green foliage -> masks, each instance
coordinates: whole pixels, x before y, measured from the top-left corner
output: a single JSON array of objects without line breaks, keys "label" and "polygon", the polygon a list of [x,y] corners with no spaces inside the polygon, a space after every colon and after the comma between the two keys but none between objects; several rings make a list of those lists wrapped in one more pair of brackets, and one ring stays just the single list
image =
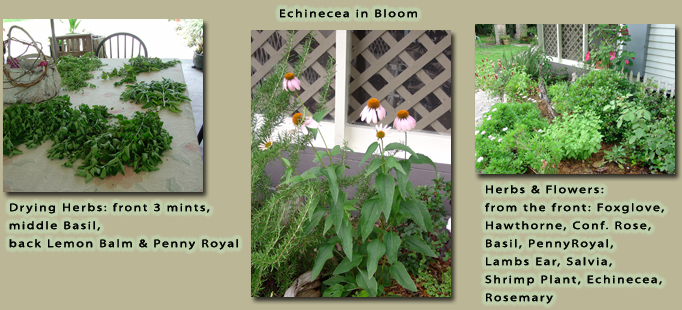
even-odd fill
[{"label": "green foliage", "polygon": [[190,98],[182,94],[186,89],[186,84],[176,82],[170,79],[163,78],[162,82],[156,81],[152,81],[148,83],[144,81],[131,85],[126,85],[126,89],[120,96],[121,101],[129,101],[138,104],[144,104],[143,108],[147,109],[153,107],[160,109],[167,108],[172,112],[181,112],[179,105],[185,101],[190,101]]},{"label": "green foliage", "polygon": [[475,24],[475,34],[480,36],[485,35],[490,35],[494,34],[494,24]]},{"label": "green foliage", "polygon": [[630,94],[612,101],[603,109],[618,111],[620,115],[617,121],[617,127],[625,129],[626,134],[624,138],[632,152],[631,156],[635,161],[648,162],[651,169],[671,173],[675,173],[675,100],[653,96],[643,96],[637,97]]},{"label": "green foliage", "polygon": [[[75,32],[81,21],[79,21],[76,19],[68,19],[69,25],[69,33],[71,34],[75,34]],[[64,23],[61,19],[60,22]]]},{"label": "green foliage", "polygon": [[624,169],[623,165],[626,164],[627,153],[624,147],[616,145],[614,145],[611,151],[607,151],[603,152],[605,153],[604,159],[608,162],[613,162],[617,164],[621,168],[619,169]]},{"label": "green foliage", "polygon": [[67,159],[63,166],[72,167],[76,160],[82,159],[82,165],[78,167],[76,175],[84,177],[87,183],[94,177],[104,178],[108,175],[115,175],[119,172],[125,173],[124,165],[132,167],[135,172],[160,170],[156,166],[162,162],[161,155],[170,148],[173,137],[164,129],[157,113],[151,109],[144,113],[136,112],[133,118],[129,119],[121,115],[116,116],[117,124],[109,124],[108,120],[111,116],[103,105],[91,107],[81,104],[77,109],[71,108],[69,96],[60,96],[37,105],[18,104],[7,108],[4,113],[3,152],[10,157],[21,153],[15,146],[25,142],[30,149],[50,138],[54,143],[48,153],[48,159]]},{"label": "green foliage", "polygon": [[589,65],[594,65],[598,68],[609,68],[620,72],[626,66],[632,66],[634,61],[635,53],[619,48],[625,46],[631,39],[627,25],[613,24],[598,24],[589,36],[599,40],[599,46],[588,53],[585,62]]},{"label": "green foliage", "polygon": [[[276,295],[281,296],[297,277],[312,267],[315,261],[316,248],[323,239],[323,228],[316,225],[324,221],[324,212],[316,208],[324,203],[319,199],[319,193],[330,192],[330,183],[315,179],[320,173],[314,169],[305,175],[305,182],[296,172],[300,154],[304,151],[309,140],[309,136],[287,134],[275,135],[275,128],[283,123],[297,109],[301,107],[296,102],[291,100],[292,94],[282,89],[282,79],[289,70],[289,64],[291,52],[293,48],[293,31],[288,38],[283,57],[278,63],[271,74],[256,89],[252,94],[251,111],[251,151],[252,237],[251,294],[255,297]],[[348,148],[343,144],[330,152],[339,163],[333,173],[336,178],[336,188],[340,191],[350,186],[358,185],[358,196],[367,196],[373,192],[367,190],[369,180],[363,175],[345,176],[341,170],[345,165],[348,155]],[[305,70],[305,65],[313,40],[312,31],[304,40],[292,72],[297,76]],[[265,171],[266,165],[281,161],[286,169],[280,183],[274,191],[270,186],[270,180]],[[325,86],[320,90],[322,105],[326,102],[333,76],[333,58],[326,67]],[[266,141],[273,141],[270,147],[262,151],[257,147]],[[324,116],[325,112],[321,109],[312,117],[318,121]],[[350,291],[342,288],[338,293],[347,296]],[[331,290],[327,295],[338,296]],[[311,129],[310,136],[318,133]]]},{"label": "green foliage", "polygon": [[533,157],[533,148],[523,151],[527,146],[520,145],[518,141],[521,136],[524,141],[534,139],[539,130],[544,130],[548,125],[547,120],[541,117],[541,113],[532,102],[523,103],[502,103],[494,105],[493,109],[483,115],[483,123],[477,128],[475,137],[476,161],[476,168],[486,174],[516,174],[525,173],[531,164],[542,159]]},{"label": "green foliage", "polygon": [[68,91],[77,91],[87,86],[93,88],[96,86],[85,81],[94,77],[94,76],[91,72],[99,69],[103,65],[100,59],[94,56],[94,53],[89,52],[80,57],[76,57],[69,55],[61,56],[57,63],[57,69],[59,72],[64,89]]},{"label": "green foliage", "polygon": [[[595,70],[583,75],[568,87],[568,91],[563,95],[557,98],[554,105],[558,112],[565,114],[580,109],[584,111],[589,110],[593,111],[602,121],[602,126],[599,130],[604,137],[604,141],[608,143],[619,142],[624,136],[626,132],[616,126],[616,121],[619,115],[619,113],[613,109],[605,110],[604,107],[612,100],[619,97],[623,97],[627,94],[637,92],[637,87],[642,87],[641,83],[630,83],[622,73],[611,70]],[[644,93],[638,93],[637,97],[642,97]]]},{"label": "green foliage", "polygon": [[451,297],[452,280],[451,275],[451,268],[447,267],[441,276],[441,281],[439,281],[437,277],[430,273],[427,268],[421,268],[418,273],[418,277],[417,281],[421,283],[421,286],[425,289],[427,294],[432,297]]},{"label": "green foliage", "polygon": [[102,72],[102,79],[106,79],[114,77],[125,77],[121,80],[114,83],[114,86],[119,86],[125,83],[134,83],[137,81],[136,76],[143,72],[149,72],[158,71],[175,66],[181,62],[178,60],[173,60],[165,62],[158,58],[149,58],[141,56],[130,59],[128,64],[124,64],[124,68],[116,68],[109,72]]},{"label": "green foliage", "polygon": [[582,113],[575,113],[564,117],[549,126],[546,133],[547,138],[558,142],[559,148],[561,149],[562,159],[574,159],[583,160],[600,150],[601,146],[602,136],[599,132],[601,121],[594,111],[589,110]]},{"label": "green foliage", "polygon": [[514,101],[521,101],[523,97],[533,95],[537,86],[537,83],[531,79],[522,66],[517,69],[519,70],[514,70],[511,72],[516,72],[516,74],[512,74],[509,78],[505,86],[505,93],[507,93],[509,98]]},{"label": "green foliage", "polygon": [[184,19],[180,25],[179,23],[178,29],[181,35],[187,42],[187,47],[193,47],[203,44],[203,25],[204,27],[203,19]]},{"label": "green foliage", "polygon": [[539,48],[532,48],[521,50],[515,53],[510,52],[508,53],[503,53],[501,60],[502,66],[509,68],[516,66],[523,68],[523,71],[532,79],[539,82],[539,65],[543,65],[544,80],[546,81],[549,79],[551,71],[551,65],[544,52]]},{"label": "green foliage", "polygon": [[[427,244],[432,252],[436,253],[444,261],[448,261],[451,257],[451,253],[446,246],[450,239],[450,232],[446,229],[447,225],[447,211],[444,207],[444,201],[451,198],[451,181],[444,182],[442,178],[433,179],[433,184],[428,186],[421,186],[417,188],[416,195],[426,207],[433,223],[433,229],[429,231],[422,230],[414,220],[409,219],[404,223],[396,227],[396,236],[400,235],[400,238],[408,238],[411,236],[420,236],[424,240],[428,240]],[[417,275],[430,257],[414,250],[399,254],[400,260],[412,274]]]}]

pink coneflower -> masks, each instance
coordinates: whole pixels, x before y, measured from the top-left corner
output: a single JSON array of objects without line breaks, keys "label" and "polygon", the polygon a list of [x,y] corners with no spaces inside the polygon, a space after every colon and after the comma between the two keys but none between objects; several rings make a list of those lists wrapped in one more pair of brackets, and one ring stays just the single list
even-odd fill
[{"label": "pink coneflower", "polygon": [[375,98],[368,99],[367,105],[363,109],[361,113],[361,120],[367,122],[368,124],[373,123],[377,123],[383,119],[387,113],[385,109],[381,105],[379,100]]},{"label": "pink coneflower", "polygon": [[296,77],[295,77],[293,73],[286,73],[283,80],[283,88],[285,91],[289,91],[300,90],[301,81]]},{"label": "pink coneflower", "polygon": [[291,121],[288,125],[290,130],[297,132],[301,132],[305,135],[309,134],[308,128],[316,129],[319,128],[319,123],[313,120],[311,116],[304,117],[302,113],[296,113],[292,116]]},{"label": "pink coneflower", "polygon": [[415,128],[416,126],[416,120],[405,110],[402,110],[398,111],[397,116],[394,122],[394,128],[400,132],[404,132],[409,131]]}]

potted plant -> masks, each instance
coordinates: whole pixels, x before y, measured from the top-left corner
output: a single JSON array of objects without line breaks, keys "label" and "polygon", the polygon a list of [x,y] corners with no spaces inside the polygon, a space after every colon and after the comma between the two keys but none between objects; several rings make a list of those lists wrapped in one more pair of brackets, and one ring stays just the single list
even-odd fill
[{"label": "potted plant", "polygon": [[203,69],[203,19],[184,19],[179,26],[180,33],[187,42],[187,47],[194,47],[194,67],[198,69]]},{"label": "potted plant", "polygon": [[530,41],[530,37],[528,36],[521,36],[520,38],[521,42],[525,43],[529,43]]},{"label": "potted plant", "polygon": [[503,35],[499,37],[501,38],[500,39],[503,45],[509,45],[510,37],[509,35]]},{"label": "potted plant", "polygon": [[193,68],[197,68],[198,69],[203,70],[203,40],[199,43],[198,43],[197,47],[195,50],[193,60]]}]

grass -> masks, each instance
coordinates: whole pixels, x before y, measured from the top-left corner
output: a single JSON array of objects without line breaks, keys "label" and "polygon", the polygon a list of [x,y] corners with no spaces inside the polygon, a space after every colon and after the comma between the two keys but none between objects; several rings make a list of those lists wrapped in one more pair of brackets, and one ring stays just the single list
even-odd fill
[{"label": "grass", "polygon": [[505,54],[510,52],[514,54],[520,51],[526,50],[530,47],[522,47],[511,45],[487,45],[494,42],[494,36],[488,36],[486,37],[482,36],[478,38],[480,38],[484,46],[483,48],[475,47],[475,65],[480,64],[483,59],[487,58],[492,60],[501,59],[504,52]]}]

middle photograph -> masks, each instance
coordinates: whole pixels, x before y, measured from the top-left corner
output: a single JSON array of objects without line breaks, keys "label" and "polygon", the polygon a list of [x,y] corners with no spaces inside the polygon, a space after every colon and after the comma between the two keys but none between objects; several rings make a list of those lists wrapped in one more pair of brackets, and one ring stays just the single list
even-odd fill
[{"label": "middle photograph", "polygon": [[451,297],[452,282],[451,229],[452,176],[451,161],[452,101],[452,36],[449,30],[319,30],[313,31],[251,30],[251,247],[251,297]]}]

